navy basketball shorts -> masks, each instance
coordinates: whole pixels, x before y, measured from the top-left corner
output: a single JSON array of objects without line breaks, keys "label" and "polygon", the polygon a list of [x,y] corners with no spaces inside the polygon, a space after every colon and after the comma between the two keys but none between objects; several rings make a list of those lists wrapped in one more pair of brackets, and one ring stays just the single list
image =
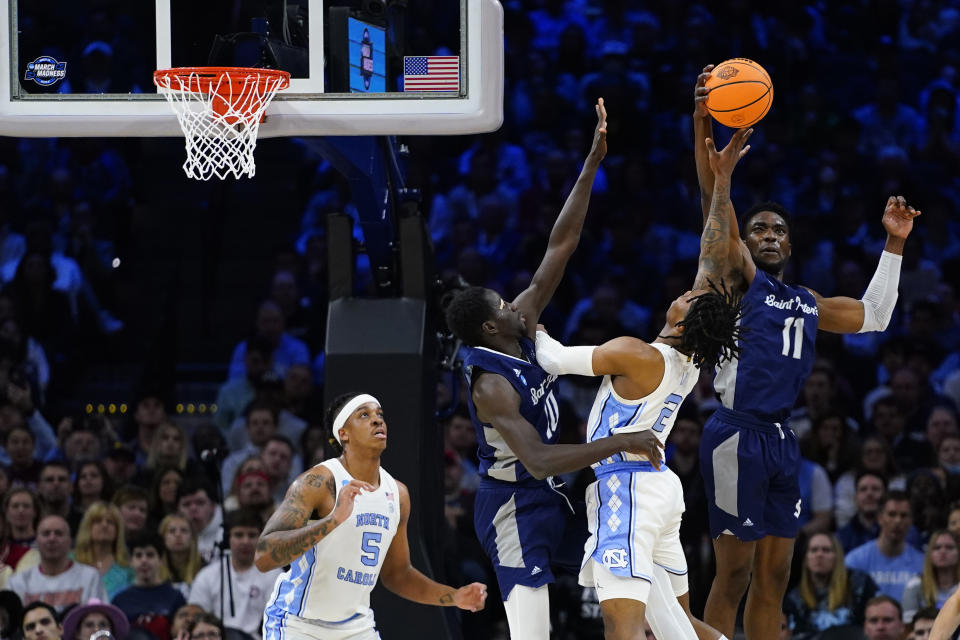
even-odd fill
[{"label": "navy basketball shorts", "polygon": [[551,562],[563,535],[567,520],[568,508],[566,500],[545,482],[512,483],[484,478],[479,485],[475,501],[474,525],[478,538],[494,567],[502,597],[505,602],[514,586],[519,585],[536,588],[554,581]]},{"label": "navy basketball shorts", "polygon": [[731,534],[743,541],[755,541],[767,536],[795,538],[799,530],[800,494],[798,479],[800,456],[797,438],[790,428],[762,421],[742,412],[719,408],[706,422],[700,444],[700,465],[708,499],[710,534],[715,539],[724,534]]}]

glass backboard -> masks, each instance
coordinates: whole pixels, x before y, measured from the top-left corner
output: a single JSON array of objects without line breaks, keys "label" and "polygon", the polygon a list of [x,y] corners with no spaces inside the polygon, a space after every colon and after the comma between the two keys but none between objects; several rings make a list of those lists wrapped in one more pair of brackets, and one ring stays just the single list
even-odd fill
[{"label": "glass backboard", "polygon": [[[11,0],[8,12],[0,12],[0,26],[11,40],[0,56],[0,134],[15,136],[182,136],[174,116],[151,82],[154,69],[190,66],[248,66],[278,68],[291,73],[291,86],[273,100],[259,136],[308,135],[459,134],[495,130],[502,122],[503,76],[503,13],[498,0],[452,0],[442,3],[413,0],[209,0],[158,0],[152,3],[91,0],[51,3],[38,0]],[[418,48],[419,42],[431,42],[431,49]]]}]

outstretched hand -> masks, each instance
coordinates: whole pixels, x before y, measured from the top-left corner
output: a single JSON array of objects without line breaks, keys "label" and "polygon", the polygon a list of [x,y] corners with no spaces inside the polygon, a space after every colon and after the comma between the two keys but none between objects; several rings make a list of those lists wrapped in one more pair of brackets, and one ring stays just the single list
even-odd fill
[{"label": "outstretched hand", "polygon": [[896,238],[905,239],[911,232],[913,228],[913,219],[922,214],[920,210],[915,210],[912,206],[908,206],[905,199],[901,196],[889,196],[882,219],[882,224],[889,235]]},{"label": "outstretched hand", "polygon": [[481,583],[473,583],[457,589],[454,595],[454,603],[458,608],[474,612],[482,610],[485,606],[485,602],[487,595],[487,590],[485,585]]},{"label": "outstretched hand", "polygon": [[337,501],[333,513],[334,518],[338,523],[346,521],[352,513],[355,499],[362,491],[372,492],[376,489],[368,483],[354,479],[341,488],[337,496]]},{"label": "outstretched hand", "polygon": [[607,115],[604,104],[603,98],[599,98],[595,108],[597,114],[598,120],[595,130],[592,147],[587,159],[587,164],[596,168],[606,155],[607,151],[606,137],[607,131]]},{"label": "outstretched hand", "polygon": [[753,128],[737,130],[726,147],[721,152],[716,149],[713,139],[707,138],[705,142],[708,150],[710,166],[715,175],[721,175],[730,176],[739,160],[745,156],[751,148],[746,143],[753,132]]},{"label": "outstretched hand", "polygon": [[710,78],[714,65],[710,64],[703,68],[703,72],[698,75],[695,87],[694,100],[694,115],[701,117],[709,117],[709,112],[706,106],[707,99],[710,89],[706,87],[706,81]]}]

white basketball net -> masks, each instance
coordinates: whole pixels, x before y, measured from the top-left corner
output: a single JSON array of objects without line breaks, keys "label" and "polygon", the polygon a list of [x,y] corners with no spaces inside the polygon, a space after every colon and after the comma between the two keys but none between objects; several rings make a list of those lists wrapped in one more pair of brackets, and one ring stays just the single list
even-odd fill
[{"label": "white basketball net", "polygon": [[279,89],[288,87],[289,77],[260,74],[254,71],[238,70],[246,75],[241,86],[235,86],[228,71],[215,76],[193,72],[181,75],[166,74],[154,77],[160,93],[165,96],[175,112],[185,136],[186,160],[183,165],[187,177],[207,181],[214,176],[224,180],[231,173],[236,179],[245,175],[252,178],[255,174],[254,150],[256,146],[258,130],[263,113]]}]

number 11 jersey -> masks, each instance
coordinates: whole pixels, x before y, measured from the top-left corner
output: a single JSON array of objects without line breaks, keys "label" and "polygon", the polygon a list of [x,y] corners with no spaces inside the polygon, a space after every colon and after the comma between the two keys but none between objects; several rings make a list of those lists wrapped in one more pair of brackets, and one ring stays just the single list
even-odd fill
[{"label": "number 11 jersey", "polygon": [[799,392],[813,366],[818,319],[817,303],[812,293],[803,287],[788,285],[758,268],[756,274],[743,299],[744,314],[741,320],[742,333],[739,343],[742,350],[738,359],[723,362],[717,369],[715,388],[720,395],[724,407],[749,414],[762,421],[773,423],[785,423],[793,407]]}]

